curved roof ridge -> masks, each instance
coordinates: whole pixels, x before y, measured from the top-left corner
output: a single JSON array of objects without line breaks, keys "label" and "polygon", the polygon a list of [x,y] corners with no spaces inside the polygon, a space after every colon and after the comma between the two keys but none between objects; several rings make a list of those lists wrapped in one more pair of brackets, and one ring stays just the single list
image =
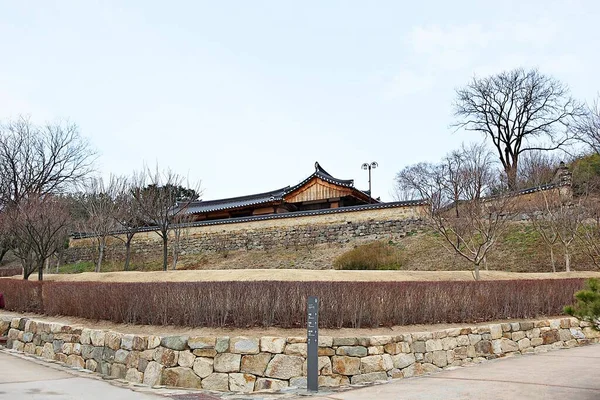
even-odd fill
[{"label": "curved roof ridge", "polygon": [[352,187],[354,186],[354,179],[344,180],[334,177],[321,167],[317,160],[315,163],[315,172],[299,183],[289,188],[286,193],[290,193],[302,186],[315,177],[317,177],[328,182],[339,185],[343,186]]},{"label": "curved roof ridge", "polygon": [[217,204],[225,202],[229,202],[239,200],[249,200],[270,195],[280,197],[291,187],[288,185],[286,187],[261,193],[234,197],[220,199],[208,200],[199,200],[191,202],[190,205],[197,205],[201,204],[204,205]]}]

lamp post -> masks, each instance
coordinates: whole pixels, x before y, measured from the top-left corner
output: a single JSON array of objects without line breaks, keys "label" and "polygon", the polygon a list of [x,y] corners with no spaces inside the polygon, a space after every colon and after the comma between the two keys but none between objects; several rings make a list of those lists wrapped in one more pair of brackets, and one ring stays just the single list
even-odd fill
[{"label": "lamp post", "polygon": [[369,198],[369,203],[371,203],[372,196],[371,187],[371,170],[376,168],[378,167],[378,163],[374,161],[370,163],[366,163],[362,164],[361,168],[364,170],[368,170],[368,174],[369,178],[368,177],[369,187],[369,194],[370,200]]}]

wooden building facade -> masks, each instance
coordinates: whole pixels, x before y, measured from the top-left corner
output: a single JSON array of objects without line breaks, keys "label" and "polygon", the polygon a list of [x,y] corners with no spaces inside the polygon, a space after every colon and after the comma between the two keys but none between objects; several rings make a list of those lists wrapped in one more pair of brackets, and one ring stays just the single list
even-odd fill
[{"label": "wooden building facade", "polygon": [[368,191],[362,191],[354,187],[354,181],[335,178],[327,172],[316,161],[315,166],[315,172],[298,184],[263,193],[224,199],[205,201],[196,201],[187,205],[185,213],[191,221],[197,221],[223,219],[303,211],[345,207],[374,203],[379,203],[378,199],[373,199]]}]

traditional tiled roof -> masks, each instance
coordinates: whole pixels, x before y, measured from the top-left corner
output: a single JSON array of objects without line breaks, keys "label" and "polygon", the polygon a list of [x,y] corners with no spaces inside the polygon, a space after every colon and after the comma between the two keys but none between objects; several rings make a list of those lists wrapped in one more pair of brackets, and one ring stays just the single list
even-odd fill
[{"label": "traditional tiled roof", "polygon": [[552,189],[557,187],[559,186],[553,183],[548,183],[550,184],[544,184],[519,190],[514,194],[518,195],[522,195]]},{"label": "traditional tiled roof", "polygon": [[[334,177],[322,168],[318,162],[315,163],[315,172],[305,179],[296,185],[258,194],[249,195],[224,199],[205,201],[194,201],[187,206],[185,214],[197,214],[239,208],[249,206],[269,203],[283,200],[284,196],[298,189],[316,177],[333,184],[346,187],[354,187],[354,180],[343,180]],[[370,197],[369,191],[362,191],[355,189],[367,196]],[[379,202],[375,199],[374,202]]]},{"label": "traditional tiled roof", "polygon": [[186,210],[186,214],[193,214],[211,212],[242,207],[267,203],[274,201],[282,200],[284,194],[288,192],[290,186],[272,191],[257,194],[223,199],[205,201],[195,201],[189,204]]},{"label": "traditional tiled roof", "polygon": [[[277,214],[269,214],[265,215],[241,217],[199,221],[175,225],[183,227],[194,227],[218,225],[232,224],[257,221],[294,218],[308,216],[347,213],[370,210],[398,208],[407,207],[424,206],[428,204],[426,200],[410,200],[404,201],[385,203],[366,204],[346,207],[322,209],[306,211],[299,211]],[[94,237],[94,234],[82,232],[70,234],[75,238],[79,238]],[[139,232],[147,232],[156,231],[158,228],[154,226],[148,226],[139,228]],[[126,231],[115,231],[111,234],[121,234],[126,233]]]},{"label": "traditional tiled roof", "polygon": [[297,189],[301,187],[307,183],[313,178],[317,177],[327,182],[342,186],[349,187],[354,187],[354,180],[342,180],[334,177],[322,168],[318,162],[315,162],[315,172],[308,177],[304,180],[296,185],[290,188],[287,192],[288,193],[292,192]]}]

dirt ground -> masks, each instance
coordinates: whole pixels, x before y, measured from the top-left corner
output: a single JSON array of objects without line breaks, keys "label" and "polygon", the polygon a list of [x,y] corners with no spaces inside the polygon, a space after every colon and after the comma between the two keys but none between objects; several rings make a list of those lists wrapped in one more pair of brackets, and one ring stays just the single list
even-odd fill
[{"label": "dirt ground", "polygon": [[[95,321],[82,318],[57,316],[49,316],[34,314],[23,314],[10,312],[2,310],[0,315],[15,317],[26,317],[37,320],[67,324],[73,326],[80,326],[89,328],[111,330],[121,333],[126,333],[163,336],[174,335],[205,336],[236,336],[257,337],[270,336],[287,337],[306,336],[306,329],[258,328],[233,329],[219,328],[197,328],[173,326],[138,325],[113,323],[109,321]],[[320,329],[318,333],[322,336],[341,337],[355,337],[381,335],[395,335],[403,333],[437,331],[443,329],[487,325],[494,323],[515,322],[524,320],[509,319],[470,324],[466,323],[450,324],[416,325],[385,327],[374,329],[353,329],[349,328],[335,329]],[[554,316],[547,319],[562,317]]]},{"label": "dirt ground", "polygon": [[[91,272],[75,274],[49,274],[44,277],[45,280],[54,281],[90,281],[119,282],[212,281],[334,281],[455,281],[474,280],[471,271],[357,271],[335,270],[261,269],[237,269],[233,270],[191,270],[159,272],[140,272],[136,271],[96,273]],[[568,273],[564,272],[552,273],[524,273],[493,271],[481,271],[482,280],[533,279],[552,279],[600,277],[600,272],[582,271]],[[31,279],[38,279],[32,275]]]}]

